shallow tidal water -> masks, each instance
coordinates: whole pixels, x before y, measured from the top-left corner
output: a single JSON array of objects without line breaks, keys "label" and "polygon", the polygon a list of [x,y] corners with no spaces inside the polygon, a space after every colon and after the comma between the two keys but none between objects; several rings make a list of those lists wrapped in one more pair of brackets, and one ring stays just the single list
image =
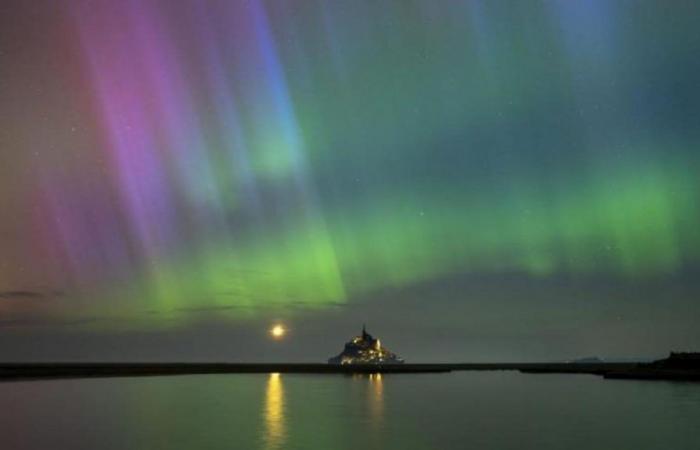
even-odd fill
[{"label": "shallow tidal water", "polygon": [[178,449],[470,449],[700,449],[700,384],[609,380],[587,375],[528,375],[515,372],[457,372],[444,374],[398,374],[362,376],[287,374],[252,374],[98,379],[0,383],[0,435],[3,449],[23,450]]}]

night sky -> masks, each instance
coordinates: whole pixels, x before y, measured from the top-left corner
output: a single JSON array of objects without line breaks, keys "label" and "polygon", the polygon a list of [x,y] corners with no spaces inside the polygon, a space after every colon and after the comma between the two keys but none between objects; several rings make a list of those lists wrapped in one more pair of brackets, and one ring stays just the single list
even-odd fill
[{"label": "night sky", "polygon": [[[387,347],[410,361],[542,360],[588,356],[653,356],[700,347],[700,62],[699,2],[693,1],[445,1],[3,0],[0,4],[0,360],[211,360],[324,361],[365,323]],[[266,331],[276,321],[290,328],[287,338],[273,342]]]}]

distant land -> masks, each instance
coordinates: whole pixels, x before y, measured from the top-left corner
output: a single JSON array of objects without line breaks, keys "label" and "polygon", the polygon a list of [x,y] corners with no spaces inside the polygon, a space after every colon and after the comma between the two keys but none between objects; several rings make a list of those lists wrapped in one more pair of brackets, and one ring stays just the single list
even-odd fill
[{"label": "distant land", "polygon": [[450,372],[457,371],[498,371],[505,370],[533,374],[591,374],[613,379],[700,381],[700,353],[672,353],[667,358],[648,363],[628,362],[608,362],[590,361],[551,363],[451,363],[429,364],[320,364],[296,363],[113,363],[0,363],[0,381],[37,380],[45,379],[150,376],[214,374],[260,373],[368,374],[373,373],[394,373],[398,374]]}]

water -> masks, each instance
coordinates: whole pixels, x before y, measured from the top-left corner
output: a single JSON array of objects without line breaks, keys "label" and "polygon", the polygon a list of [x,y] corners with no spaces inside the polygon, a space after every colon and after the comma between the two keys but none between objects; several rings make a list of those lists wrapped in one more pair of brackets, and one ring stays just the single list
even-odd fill
[{"label": "water", "polygon": [[258,375],[227,375],[44,381],[0,384],[0,448],[16,450],[185,449],[314,449],[335,450],[365,448],[378,449],[620,449],[700,449],[700,384],[606,380],[588,375],[527,375],[511,372],[464,372],[447,374],[360,376],[284,374]]}]

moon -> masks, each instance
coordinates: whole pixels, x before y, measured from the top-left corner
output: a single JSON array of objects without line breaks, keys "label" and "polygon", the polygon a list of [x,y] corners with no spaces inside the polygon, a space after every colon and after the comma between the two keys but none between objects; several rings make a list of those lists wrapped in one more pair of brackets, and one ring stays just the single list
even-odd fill
[{"label": "moon", "polygon": [[283,338],[287,331],[284,327],[284,326],[280,324],[275,324],[270,330],[270,335],[275,339],[279,339]]}]

